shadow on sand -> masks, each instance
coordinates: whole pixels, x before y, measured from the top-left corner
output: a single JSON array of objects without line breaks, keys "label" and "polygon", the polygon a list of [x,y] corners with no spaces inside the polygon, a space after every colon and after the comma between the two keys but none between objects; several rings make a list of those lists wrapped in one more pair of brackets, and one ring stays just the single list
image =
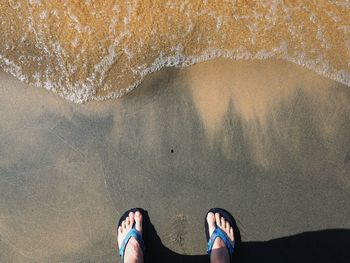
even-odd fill
[{"label": "shadow on sand", "polygon": [[[263,242],[240,242],[240,236],[238,231],[238,243],[234,257],[232,258],[232,262],[312,262],[324,263],[332,262],[341,263],[349,262],[350,258],[350,251],[349,247],[350,241],[350,230],[344,229],[332,229],[312,232],[307,232],[287,237],[285,237]],[[145,241],[152,246],[147,247],[145,262],[190,263],[205,262],[209,262],[209,258],[206,254],[200,255],[181,255],[169,249],[163,245],[154,227],[149,218],[147,211],[144,211],[143,214],[146,225],[145,234]]]}]

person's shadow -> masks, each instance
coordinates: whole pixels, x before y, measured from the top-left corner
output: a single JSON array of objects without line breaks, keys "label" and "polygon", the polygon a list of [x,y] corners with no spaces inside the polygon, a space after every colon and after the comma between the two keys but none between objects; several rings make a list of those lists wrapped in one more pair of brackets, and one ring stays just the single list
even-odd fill
[{"label": "person's shadow", "polygon": [[[346,229],[333,229],[303,233],[287,237],[285,237],[263,242],[241,242],[238,227],[235,232],[236,234],[236,250],[231,262],[274,262],[278,263],[285,262],[311,262],[326,263],[330,262],[341,263],[350,262],[350,230]],[[169,249],[163,245],[156,231],[149,218],[147,211],[143,211],[145,223],[144,235],[145,241],[148,245],[146,249],[145,258],[145,262],[186,263],[209,262],[209,258],[207,254],[199,255],[181,255]]]}]

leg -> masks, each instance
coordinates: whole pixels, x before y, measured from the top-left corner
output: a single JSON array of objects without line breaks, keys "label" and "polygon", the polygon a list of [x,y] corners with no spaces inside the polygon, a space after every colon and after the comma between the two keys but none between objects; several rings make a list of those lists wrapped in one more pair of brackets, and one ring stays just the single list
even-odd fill
[{"label": "leg", "polygon": [[[234,241],[234,235],[232,226],[222,217],[221,218],[219,213],[215,213],[210,212],[207,216],[207,220],[209,228],[209,235],[211,235],[215,229],[215,225],[223,230],[227,235],[230,239],[232,241]],[[229,263],[230,261],[229,252],[221,238],[216,238],[213,247],[210,258],[210,262],[213,263]]]},{"label": "leg", "polygon": [[[142,215],[138,210],[136,213],[130,212],[128,217],[122,222],[121,226],[118,227],[118,242],[119,246],[121,245],[125,237],[135,222],[135,229],[142,233]],[[138,242],[135,238],[132,237],[127,244],[125,250],[124,259],[124,263],[142,263],[144,262],[143,257],[143,253],[141,248]]]}]

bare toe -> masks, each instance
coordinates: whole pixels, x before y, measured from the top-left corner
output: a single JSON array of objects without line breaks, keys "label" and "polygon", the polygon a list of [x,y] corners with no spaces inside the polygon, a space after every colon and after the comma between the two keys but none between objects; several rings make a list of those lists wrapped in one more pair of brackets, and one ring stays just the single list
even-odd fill
[{"label": "bare toe", "polygon": [[210,237],[215,229],[215,219],[216,221],[214,213],[210,212],[207,215],[207,221],[209,229],[209,235]]},{"label": "bare toe", "polygon": [[228,221],[226,223],[226,233],[229,233],[230,227],[230,225]]},{"label": "bare toe", "polygon": [[135,217],[133,212],[130,212],[128,218],[129,216],[130,221],[130,225],[133,226],[135,221],[135,218],[133,217]]},{"label": "bare toe", "polygon": [[221,226],[220,214],[219,213],[215,213],[216,224],[217,226]]},{"label": "bare toe", "polygon": [[224,230],[226,226],[226,222],[224,217],[221,217],[221,228]]},{"label": "bare toe", "polygon": [[142,222],[143,218],[141,213],[138,211],[136,211],[135,216],[135,226],[136,230],[142,233]]}]

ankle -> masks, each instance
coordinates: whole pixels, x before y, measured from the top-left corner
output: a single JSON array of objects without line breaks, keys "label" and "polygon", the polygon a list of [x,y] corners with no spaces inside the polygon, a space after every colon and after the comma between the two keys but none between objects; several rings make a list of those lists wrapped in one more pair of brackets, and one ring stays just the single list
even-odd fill
[{"label": "ankle", "polygon": [[210,262],[213,263],[225,263],[230,261],[230,260],[227,248],[226,247],[222,247],[220,248],[216,248],[212,250],[210,258]]}]

